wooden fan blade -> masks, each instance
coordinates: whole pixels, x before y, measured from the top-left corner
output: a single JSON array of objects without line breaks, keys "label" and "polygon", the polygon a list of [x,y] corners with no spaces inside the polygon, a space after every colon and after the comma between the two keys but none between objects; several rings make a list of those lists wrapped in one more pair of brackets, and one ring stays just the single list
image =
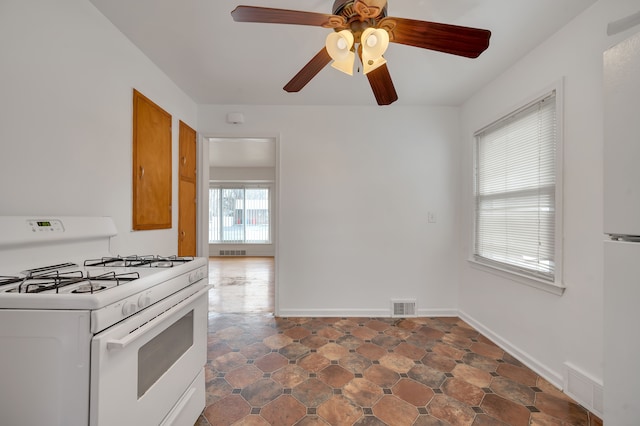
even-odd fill
[{"label": "wooden fan blade", "polygon": [[378,105],[389,105],[399,99],[388,69],[387,65],[383,63],[383,65],[368,73],[367,76]]},{"label": "wooden fan blade", "polygon": [[298,92],[318,74],[332,60],[325,46],[309,62],[284,86],[284,90],[288,92]]},{"label": "wooden fan blade", "polygon": [[[386,63],[382,65],[366,74],[378,105],[389,105],[399,99],[398,97]],[[362,45],[360,44],[357,51],[359,59],[362,63]]]},{"label": "wooden fan blade", "polygon": [[344,17],[328,14],[291,10],[239,5],[231,13],[234,21],[239,22],[269,23],[317,26],[329,28],[346,28],[346,21]]},{"label": "wooden fan blade", "polygon": [[386,29],[389,33],[391,42],[472,58],[478,57],[482,52],[488,48],[491,32],[487,30],[453,25],[423,21],[393,17],[387,17],[380,21],[378,27]]}]

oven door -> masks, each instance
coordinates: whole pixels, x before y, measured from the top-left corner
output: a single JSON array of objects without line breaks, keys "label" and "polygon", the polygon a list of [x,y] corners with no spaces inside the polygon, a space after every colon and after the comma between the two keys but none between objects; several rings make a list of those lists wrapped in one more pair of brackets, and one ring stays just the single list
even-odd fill
[{"label": "oven door", "polygon": [[135,315],[94,336],[92,343],[91,364],[90,424],[94,426],[131,425],[169,425],[194,424],[205,404],[203,367],[206,362],[208,291],[207,286],[194,292],[193,286],[185,289],[155,304]]}]

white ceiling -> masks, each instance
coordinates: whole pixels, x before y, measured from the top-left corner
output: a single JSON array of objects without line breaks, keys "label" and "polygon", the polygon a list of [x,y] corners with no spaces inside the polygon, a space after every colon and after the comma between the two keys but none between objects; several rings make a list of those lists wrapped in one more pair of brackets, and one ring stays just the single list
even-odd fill
[{"label": "white ceiling", "polygon": [[[183,90],[199,104],[326,105],[376,105],[366,77],[359,73],[350,77],[327,66],[300,92],[293,95],[281,89],[323,46],[329,29],[295,25],[235,23],[229,14],[238,4],[329,13],[335,0],[89,0]],[[387,15],[488,29],[493,32],[489,48],[478,59],[469,59],[392,43],[385,56],[400,99],[392,105],[460,105],[478,90],[597,0],[389,0]]]}]

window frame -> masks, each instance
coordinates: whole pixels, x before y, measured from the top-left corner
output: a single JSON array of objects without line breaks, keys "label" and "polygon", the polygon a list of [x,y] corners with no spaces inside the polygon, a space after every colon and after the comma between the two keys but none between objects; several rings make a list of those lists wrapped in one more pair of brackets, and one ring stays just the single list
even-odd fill
[{"label": "window frame", "polygon": [[[563,107],[564,103],[563,80],[559,80],[513,107],[475,132],[472,139],[473,147],[471,189],[471,219],[472,223],[468,259],[471,266],[477,269],[497,275],[515,282],[523,284],[558,295],[562,295],[566,288],[563,282],[563,162],[563,142],[564,126]],[[549,96],[555,90],[556,130],[555,183],[555,229],[554,254],[555,271],[553,281],[538,276],[534,273],[524,270],[520,270],[516,267],[511,268],[490,260],[479,258],[476,254],[477,219],[476,186],[478,171],[478,143],[477,138],[480,133]]]},{"label": "window frame", "polygon": [[[269,228],[268,237],[268,241],[263,242],[255,241],[246,241],[246,234],[244,242],[235,240],[231,241],[211,241],[208,234],[207,243],[210,245],[237,245],[241,246],[256,245],[269,245],[273,244],[273,207],[274,203],[273,199],[274,195],[274,187],[273,183],[258,183],[236,182],[222,182],[210,181],[208,189],[210,199],[210,191],[213,189],[217,189],[221,191],[227,189],[241,189],[245,191],[248,189],[268,189],[268,224]],[[246,212],[243,211],[243,218],[246,216]],[[243,225],[246,226],[245,220],[243,219]]]}]

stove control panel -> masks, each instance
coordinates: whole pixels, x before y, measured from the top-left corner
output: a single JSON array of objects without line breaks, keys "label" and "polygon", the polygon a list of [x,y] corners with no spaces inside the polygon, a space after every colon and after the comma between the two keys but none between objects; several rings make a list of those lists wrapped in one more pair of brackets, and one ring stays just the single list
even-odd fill
[{"label": "stove control panel", "polygon": [[45,220],[43,219],[41,220],[27,220],[27,224],[32,232],[45,232],[49,233],[52,232],[56,233],[60,233],[64,232],[64,227],[62,221],[58,219],[49,219]]}]

